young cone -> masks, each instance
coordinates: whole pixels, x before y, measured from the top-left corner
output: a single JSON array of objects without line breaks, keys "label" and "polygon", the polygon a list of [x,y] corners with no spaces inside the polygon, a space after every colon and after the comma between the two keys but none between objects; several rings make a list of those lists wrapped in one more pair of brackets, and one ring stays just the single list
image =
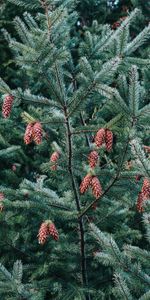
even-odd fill
[{"label": "young cone", "polygon": [[11,110],[14,98],[12,95],[7,95],[4,100],[2,108],[2,114],[4,118],[8,118],[11,112]]},{"label": "young cone", "polygon": [[99,199],[102,194],[102,188],[98,178],[95,176],[94,175],[91,181],[91,184],[92,192],[95,198],[98,199]]},{"label": "young cone", "polygon": [[86,192],[91,183],[92,177],[90,174],[87,174],[83,179],[80,185],[80,193],[82,194]]},{"label": "young cone", "polygon": [[47,222],[43,222],[40,227],[38,235],[38,240],[40,245],[41,243],[43,245],[46,241],[47,238],[49,234],[49,230],[48,223]]},{"label": "young cone", "polygon": [[36,122],[33,126],[33,138],[35,142],[37,145],[41,144],[42,140],[42,135],[43,135],[42,131],[42,127],[40,122]]},{"label": "young cone", "polygon": [[33,132],[33,124],[31,123],[29,123],[26,128],[25,134],[24,137],[24,141],[26,145],[30,144],[32,142]]},{"label": "young cone", "polygon": [[57,163],[56,163],[59,158],[60,155],[59,152],[55,151],[56,152],[53,152],[50,158],[50,162],[55,163],[51,166],[51,170],[57,170]]},{"label": "young cone", "polygon": [[105,130],[106,129],[102,128],[101,129],[100,128],[96,134],[95,139],[95,144],[98,146],[96,147],[101,147],[102,145],[105,141]]},{"label": "young cone", "polygon": [[53,152],[50,158],[51,163],[52,162],[56,162],[59,158],[59,154],[56,150],[55,152]]},{"label": "young cone", "polygon": [[105,142],[107,151],[111,152],[110,151],[112,150],[113,140],[113,133],[108,129],[106,129],[105,132]]},{"label": "young cone", "polygon": [[95,151],[90,152],[89,156],[88,157],[89,164],[91,168],[93,168],[97,165],[98,159],[98,152],[94,150]]},{"label": "young cone", "polygon": [[53,238],[53,239],[57,241],[59,238],[58,232],[54,224],[54,222],[53,224],[52,222],[48,224],[48,230],[49,236],[50,234]]}]

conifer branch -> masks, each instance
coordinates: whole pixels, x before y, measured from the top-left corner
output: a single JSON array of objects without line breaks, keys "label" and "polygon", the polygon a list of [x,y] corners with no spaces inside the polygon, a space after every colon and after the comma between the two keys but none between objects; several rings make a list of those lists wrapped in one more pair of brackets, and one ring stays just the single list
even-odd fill
[{"label": "conifer branch", "polygon": [[[67,137],[68,143],[68,170],[70,174],[71,178],[72,186],[75,198],[77,210],[79,214],[81,210],[80,206],[80,203],[78,191],[77,189],[73,171],[72,162],[72,158],[73,154],[72,149],[72,143],[70,125],[68,115],[67,108],[68,107],[64,106],[64,113],[66,120]],[[82,279],[83,285],[84,287],[88,287],[88,283],[87,270],[86,262],[85,245],[85,239],[84,234],[85,236],[84,229],[83,218],[80,218],[79,222],[80,236],[81,257],[81,263]],[[86,294],[86,300],[90,300],[90,293]]]}]

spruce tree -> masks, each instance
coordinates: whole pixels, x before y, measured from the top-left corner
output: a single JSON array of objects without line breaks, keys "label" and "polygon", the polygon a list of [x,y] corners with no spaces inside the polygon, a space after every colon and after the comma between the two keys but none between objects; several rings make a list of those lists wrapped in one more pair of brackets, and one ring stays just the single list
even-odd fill
[{"label": "spruce tree", "polygon": [[73,300],[84,299],[88,300],[109,299],[150,299],[149,256],[149,207],[150,191],[149,132],[150,128],[149,119],[149,45],[150,25],[146,26],[133,37],[133,29],[142,12],[136,7],[114,28],[105,22],[100,23],[93,19],[84,28],[83,35],[78,35],[76,29],[79,18],[78,10],[82,3],[71,0],[59,1],[44,0],[38,1],[8,0],[15,7],[20,7],[24,12],[23,16],[14,18],[15,37],[4,29],[3,33],[12,52],[12,56],[16,63],[17,74],[20,74],[20,80],[14,80],[14,86],[1,79],[0,84],[2,115],[0,119],[2,131],[0,138],[0,159],[1,163],[0,176],[0,190],[1,250],[2,262],[0,266],[0,295],[3,300],[26,299],[38,300],[53,299]]}]

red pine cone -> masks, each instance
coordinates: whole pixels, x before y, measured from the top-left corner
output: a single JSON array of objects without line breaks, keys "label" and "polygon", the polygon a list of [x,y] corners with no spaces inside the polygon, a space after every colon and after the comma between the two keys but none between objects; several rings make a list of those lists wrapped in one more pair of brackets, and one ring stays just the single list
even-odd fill
[{"label": "red pine cone", "polygon": [[24,141],[26,145],[30,144],[32,142],[33,130],[33,123],[29,123],[26,128],[25,134],[24,137]]},{"label": "red pine cone", "polygon": [[33,138],[36,144],[39,145],[42,141],[42,135],[43,135],[42,131],[42,127],[40,122],[36,122],[33,126]]},{"label": "red pine cone", "polygon": [[137,209],[139,212],[143,212],[144,210],[142,206],[143,206],[143,202],[148,199],[150,198],[150,180],[147,178],[145,178],[143,182],[142,188],[141,191],[138,196],[137,205]]},{"label": "red pine cone", "polygon": [[105,141],[105,130],[106,129],[102,128],[101,129],[100,128],[96,134],[95,139],[95,144],[98,146],[96,147],[101,147],[102,145]]},{"label": "red pine cone", "polygon": [[[4,195],[1,191],[0,193],[0,202],[2,202],[4,199]],[[4,205],[1,203],[0,204],[0,211],[2,212],[4,208]]]},{"label": "red pine cone", "polygon": [[143,198],[143,194],[140,192],[138,196],[136,207],[137,207],[138,212],[143,212],[143,210],[144,210],[142,206],[143,204],[144,199]]},{"label": "red pine cone", "polygon": [[146,199],[150,198],[150,180],[147,178],[145,178],[143,182],[142,190],[141,191],[143,195],[144,199]]},{"label": "red pine cone", "polygon": [[47,238],[49,234],[49,230],[48,223],[47,222],[43,222],[40,227],[38,235],[38,240],[40,245],[41,243],[43,245],[46,241]]},{"label": "red pine cone", "polygon": [[59,152],[55,151],[56,152],[53,152],[50,158],[50,162],[54,162],[55,164],[51,166],[51,170],[55,170],[53,171],[57,170],[57,163],[56,163],[59,158],[60,155]]},{"label": "red pine cone", "polygon": [[87,174],[83,179],[80,185],[80,193],[82,194],[86,192],[91,183],[92,177],[90,174]]},{"label": "red pine cone", "polygon": [[94,168],[96,165],[98,161],[98,152],[94,150],[94,151],[91,152],[88,157],[89,164],[91,168]]},{"label": "red pine cone", "polygon": [[102,194],[102,188],[98,178],[95,176],[93,176],[91,182],[92,192],[94,196],[96,199],[100,198],[100,197]]},{"label": "red pine cone", "polygon": [[56,152],[53,152],[50,158],[51,163],[52,162],[56,162],[59,158],[59,152],[55,151]]},{"label": "red pine cone", "polygon": [[53,223],[49,223],[51,224],[48,224],[48,230],[49,236],[50,234],[53,238],[53,239],[57,241],[59,238],[58,232],[54,224]]},{"label": "red pine cone", "polygon": [[2,114],[4,118],[8,118],[11,112],[11,110],[14,98],[12,95],[7,95],[4,100],[2,107]]},{"label": "red pine cone", "polygon": [[111,151],[112,150],[113,140],[113,135],[112,131],[111,131],[108,129],[106,129],[105,132],[105,142],[107,151]]}]

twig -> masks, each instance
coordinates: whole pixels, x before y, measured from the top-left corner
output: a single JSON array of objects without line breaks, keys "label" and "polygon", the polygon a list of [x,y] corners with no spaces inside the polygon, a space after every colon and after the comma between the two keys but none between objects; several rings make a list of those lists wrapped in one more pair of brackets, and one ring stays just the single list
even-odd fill
[{"label": "twig", "polygon": [[[83,117],[82,113],[81,111],[80,116],[81,122],[83,126],[86,126],[86,124]],[[90,148],[90,142],[89,138],[87,134],[85,134],[86,142],[88,147]]]}]

